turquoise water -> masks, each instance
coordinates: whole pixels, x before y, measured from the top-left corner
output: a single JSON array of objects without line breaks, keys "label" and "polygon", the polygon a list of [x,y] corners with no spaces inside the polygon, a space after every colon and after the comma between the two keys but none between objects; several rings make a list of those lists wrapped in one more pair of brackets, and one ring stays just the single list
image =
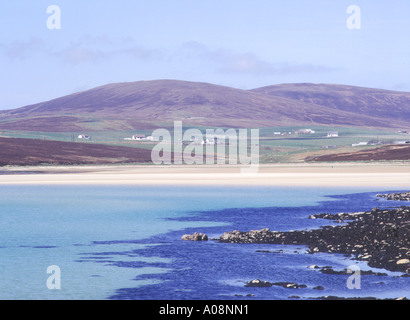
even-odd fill
[{"label": "turquoise water", "polygon": [[[230,230],[229,223],[215,219],[201,219],[201,212],[206,212],[234,208],[293,207],[314,206],[322,201],[333,201],[327,196],[364,191],[361,189],[319,188],[235,187],[105,186],[1,186],[0,191],[0,272],[0,299],[106,299],[114,295],[119,289],[139,287],[155,284],[157,280],[152,275],[165,275],[173,271],[173,256],[155,255],[156,242],[142,241],[156,236],[190,228],[205,228],[225,226]],[[49,290],[46,285],[49,275],[46,271],[49,265],[58,265],[61,271],[61,290]],[[116,262],[133,263],[134,267],[117,267]],[[145,255],[138,253],[151,248],[155,254]],[[135,268],[137,261],[142,264]],[[198,219],[185,219],[194,216]],[[145,279],[142,275],[151,275]]]}]

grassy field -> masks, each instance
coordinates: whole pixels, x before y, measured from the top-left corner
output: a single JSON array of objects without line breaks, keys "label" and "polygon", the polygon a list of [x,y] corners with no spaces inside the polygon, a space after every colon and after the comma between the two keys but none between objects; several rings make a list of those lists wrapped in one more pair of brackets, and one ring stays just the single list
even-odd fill
[{"label": "grassy field", "polygon": [[[316,156],[344,152],[349,152],[378,147],[376,146],[370,146],[352,147],[352,144],[360,142],[369,142],[387,144],[391,144],[397,141],[410,140],[410,136],[396,133],[394,130],[380,130],[361,128],[333,127],[315,126],[310,128],[315,133],[307,134],[295,133],[296,130],[306,129],[306,127],[279,127],[259,128],[260,138],[260,163],[269,163],[298,162],[309,156]],[[0,132],[0,137],[10,137],[73,142],[93,144],[104,144],[116,146],[125,146],[134,148],[151,149],[157,144],[154,142],[132,141],[125,141],[124,138],[129,138],[135,134],[143,134],[147,136],[152,135],[152,130],[114,131],[67,132],[32,132],[4,130]],[[337,131],[340,136],[329,138],[327,135],[329,131]],[[86,134],[90,136],[90,140],[77,139],[79,134]],[[216,128],[204,127],[197,127],[205,135],[205,129],[215,129]],[[184,131],[189,128],[184,126]],[[171,128],[170,132],[173,133]]]}]

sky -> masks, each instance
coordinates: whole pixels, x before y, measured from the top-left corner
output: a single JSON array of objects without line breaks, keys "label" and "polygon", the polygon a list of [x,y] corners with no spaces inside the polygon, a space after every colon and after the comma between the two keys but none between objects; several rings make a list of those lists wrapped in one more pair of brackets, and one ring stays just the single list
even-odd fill
[{"label": "sky", "polygon": [[[10,109],[45,101],[110,83],[163,79],[172,79],[213,83],[243,89],[249,89],[283,83],[335,83],[410,92],[410,0],[383,1],[377,0],[294,0],[290,1],[264,0],[91,0],[15,0],[0,2],[0,109]],[[59,7],[60,16],[55,10],[47,11],[50,5]],[[356,11],[346,10],[354,4]]]}]

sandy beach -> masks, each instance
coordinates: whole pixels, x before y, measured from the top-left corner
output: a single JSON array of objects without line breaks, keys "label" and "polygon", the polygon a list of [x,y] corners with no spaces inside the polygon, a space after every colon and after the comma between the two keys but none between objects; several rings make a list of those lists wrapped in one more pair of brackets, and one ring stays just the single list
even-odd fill
[{"label": "sandy beach", "polygon": [[302,186],[339,186],[410,187],[410,163],[405,162],[399,163],[375,163],[304,164],[306,163],[294,164],[260,165],[257,169],[238,166],[164,166],[131,165],[115,166],[77,166],[33,167],[6,167],[1,171],[0,180],[0,185],[59,185],[63,184],[84,185],[209,185],[221,185]]}]

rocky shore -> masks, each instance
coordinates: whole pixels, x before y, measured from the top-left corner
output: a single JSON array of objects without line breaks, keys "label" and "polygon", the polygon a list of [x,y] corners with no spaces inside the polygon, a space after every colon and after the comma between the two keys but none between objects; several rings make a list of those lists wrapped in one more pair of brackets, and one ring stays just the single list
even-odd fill
[{"label": "rocky shore", "polygon": [[401,201],[410,201],[410,192],[402,192],[404,193],[400,193],[382,194],[378,194],[377,197],[384,198],[388,199],[386,200]]},{"label": "rocky shore", "polygon": [[231,243],[249,243],[307,245],[309,249],[307,253],[313,254],[320,252],[348,254],[352,255],[354,259],[367,261],[369,266],[394,271],[404,272],[404,276],[410,275],[410,207],[401,207],[393,209],[380,209],[376,208],[366,212],[330,214],[326,213],[313,215],[308,218],[313,219],[327,219],[346,223],[335,226],[326,226],[319,229],[282,232],[272,231],[268,228],[243,232],[236,230],[224,233],[219,239],[220,242]]}]

